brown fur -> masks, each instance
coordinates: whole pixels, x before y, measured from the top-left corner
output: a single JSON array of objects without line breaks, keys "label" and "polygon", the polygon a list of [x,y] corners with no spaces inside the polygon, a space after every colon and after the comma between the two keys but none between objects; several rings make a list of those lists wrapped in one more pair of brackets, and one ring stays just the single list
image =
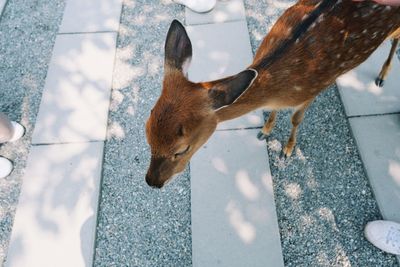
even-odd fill
[{"label": "brown fur", "polygon": [[[356,3],[349,0],[343,0],[334,11],[324,15],[324,19],[311,29],[278,60],[267,69],[257,69],[259,76],[251,88],[234,104],[218,112],[218,118],[222,121],[238,117],[258,108],[279,109],[298,106],[313,99],[324,89],[335,81],[337,77],[362,63],[383,41],[400,27],[400,7],[388,8],[384,6],[376,5],[368,1]],[[288,36],[291,29],[300,23],[305,14],[313,10],[312,3],[319,2],[303,0],[287,10],[278,20],[264,40],[256,54],[252,68],[278,45],[280,40]]]},{"label": "brown fur", "polygon": [[[218,108],[228,98],[220,98],[225,95],[233,98],[226,85],[231,85],[236,76],[216,81],[200,83],[192,83],[185,78],[180,65],[191,52],[191,46],[183,27],[173,22],[170,29],[171,36],[181,36],[174,42],[169,42],[167,37],[166,54],[175,55],[179,58],[166,60],[165,73],[162,93],[154,108],[146,125],[147,140],[151,146],[152,156],[151,164],[145,180],[152,186],[161,187],[175,174],[182,171],[192,156],[207,140],[215,130],[218,123],[241,116],[255,109],[266,108],[274,110],[262,130],[262,134],[267,134],[273,129],[277,110],[288,108],[295,108],[292,120],[293,126],[289,140],[283,152],[290,157],[296,142],[296,131],[303,118],[306,109],[320,92],[335,81],[337,77],[362,63],[389,35],[400,34],[400,8],[380,6],[371,1],[355,2],[348,0],[337,1],[333,9],[322,13],[311,27],[294,42],[287,47],[282,55],[266,67],[258,67],[263,60],[277,51],[283,41],[290,39],[295,28],[314,10],[321,1],[315,0],[301,0],[282,15],[265,38],[257,52],[253,63],[238,82],[243,92],[236,100]],[[255,80],[249,80],[255,72],[250,69],[254,69],[259,73]],[[216,93],[211,91],[218,87],[222,89]],[[183,47],[183,53],[179,53],[179,47]]]}]

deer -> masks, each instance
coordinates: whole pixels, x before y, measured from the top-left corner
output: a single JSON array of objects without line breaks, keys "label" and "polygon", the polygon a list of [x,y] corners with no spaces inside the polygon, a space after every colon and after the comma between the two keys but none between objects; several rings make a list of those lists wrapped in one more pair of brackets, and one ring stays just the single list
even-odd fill
[{"label": "deer", "polygon": [[270,109],[270,114],[257,137],[261,140],[265,139],[273,129],[278,111],[285,109],[294,109],[291,118],[292,127],[289,138],[282,151],[285,157],[290,157],[296,144],[296,133],[307,109],[319,93],[335,82],[336,78],[364,62],[379,46],[387,38],[395,38],[389,57],[376,80],[377,85],[382,86],[388,72],[400,35],[400,8],[380,5],[367,1],[358,2],[349,0],[300,0],[282,14],[265,37],[256,53],[252,64],[238,74],[213,81],[195,82],[188,81],[187,74],[192,54],[192,44],[184,27],[177,19],[172,22],[168,31],[165,46],[164,74],[161,94],[151,112],[145,126],[147,142],[150,144],[151,158],[145,180],[150,187],[161,188],[175,176],[183,171],[193,155],[211,136],[219,123],[236,118],[257,109]]}]

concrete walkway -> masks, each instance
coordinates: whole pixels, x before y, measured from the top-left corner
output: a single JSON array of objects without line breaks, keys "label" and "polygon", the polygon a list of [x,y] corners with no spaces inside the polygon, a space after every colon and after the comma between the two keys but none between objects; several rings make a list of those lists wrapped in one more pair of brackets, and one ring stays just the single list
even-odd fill
[{"label": "concrete walkway", "polygon": [[[56,38],[32,138],[32,146],[30,150],[14,222],[5,266],[92,266],[93,260],[94,242],[103,154],[103,148],[106,137],[107,121],[117,34],[122,6],[122,1],[86,1],[68,0],[66,6],[60,31]],[[91,10],[86,16],[77,17],[81,10]]]},{"label": "concrete walkway", "polygon": [[[383,88],[377,87],[374,83],[374,78],[380,70],[389,53],[391,46],[390,41],[387,41],[371,55],[369,59],[357,68],[344,75],[338,79],[338,85],[345,108],[346,114],[351,126],[362,159],[381,213],[384,219],[400,222],[400,211],[399,207],[400,199],[400,94],[399,88],[400,82],[400,63],[397,57],[394,58],[391,71]],[[398,259],[400,263],[400,257]]]},{"label": "concrete walkway", "polygon": [[[173,18],[185,21],[193,46],[193,58],[188,77],[193,81],[213,80],[236,73],[248,66],[264,34],[282,12],[293,2],[240,0],[219,1],[213,12],[199,15],[169,1],[163,1],[156,5],[148,0],[93,0],[87,1],[67,0],[61,25],[56,36],[49,60],[46,79],[35,98],[40,100],[26,124],[28,132],[23,141],[23,154],[28,152],[26,166],[17,164],[17,171],[10,179],[22,180],[5,266],[282,266],[397,266],[396,258],[376,249],[363,238],[362,231],[366,222],[383,217],[400,222],[398,205],[400,201],[399,172],[400,167],[399,118],[399,63],[396,58],[392,74],[383,89],[372,87],[371,82],[389,49],[387,42],[367,62],[338,81],[339,92],[334,85],[319,96],[311,107],[301,128],[295,155],[289,161],[282,161],[278,156],[290,130],[287,111],[280,115],[278,125],[266,143],[256,140],[256,135],[264,120],[261,110],[219,125],[216,133],[194,157],[186,172],[162,190],[151,190],[143,180],[149,161],[149,150],[145,140],[144,123],[160,92],[163,68],[163,47],[166,33]],[[8,23],[12,24],[12,14],[18,3],[9,0],[5,12]],[[12,146],[7,144],[0,152],[13,159]],[[6,105],[7,98],[0,98],[0,107]],[[9,86],[5,80],[0,85]]]}]

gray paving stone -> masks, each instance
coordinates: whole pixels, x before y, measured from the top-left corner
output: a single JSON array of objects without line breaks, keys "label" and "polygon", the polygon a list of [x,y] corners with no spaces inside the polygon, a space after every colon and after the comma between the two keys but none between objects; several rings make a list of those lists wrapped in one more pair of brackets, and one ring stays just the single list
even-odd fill
[{"label": "gray paving stone", "polygon": [[2,12],[6,2],[6,0],[0,0],[0,17],[2,13]]},{"label": "gray paving stone", "polygon": [[[239,21],[219,24],[203,25],[188,26],[187,30],[193,46],[193,56],[188,75],[189,79],[196,82],[214,80],[233,75],[243,70],[252,63],[253,56],[251,50],[246,21]],[[261,111],[256,111],[240,118],[222,123],[218,127],[219,130],[226,129],[233,129],[251,127],[257,127],[262,126],[263,122]]]},{"label": "gray paving stone", "polygon": [[55,45],[52,58],[48,72],[42,99],[32,140],[33,144],[76,142],[105,140],[110,95],[116,43],[116,33],[99,33],[95,34],[78,34],[58,35]]},{"label": "gray paving stone", "polygon": [[95,232],[102,158],[103,158],[103,142],[43,146],[35,146],[31,149],[17,209],[7,258],[5,266],[13,267],[74,266],[91,266],[94,247]]},{"label": "gray paving stone", "polygon": [[2,266],[7,254],[8,246],[22,181],[21,181],[25,168],[31,144],[31,137],[37,114],[54,43],[62,17],[64,6],[64,0],[41,1],[31,0],[10,0],[4,9],[0,21],[0,111],[6,113],[10,119],[17,121],[24,125],[26,129],[25,136],[20,141],[0,145],[0,155],[11,159],[14,164],[14,170],[10,176],[0,181],[0,266]]},{"label": "gray paving stone", "polygon": [[245,14],[245,10],[243,0],[229,0],[221,1],[223,0],[218,0],[216,5],[214,9],[207,13],[197,13],[187,8],[185,10],[185,21],[187,25],[205,24],[214,23],[220,23],[232,21],[244,20],[246,19]]},{"label": "gray paving stone", "polygon": [[400,211],[399,207],[400,199],[400,114],[392,115],[352,118],[351,117],[350,121],[359,149],[362,158],[382,214],[384,218],[400,222]]},{"label": "gray paving stone", "polygon": [[374,81],[380,71],[382,66],[389,54],[391,44],[388,40],[380,46],[370,57],[368,60],[355,69],[345,74],[338,78],[337,83],[345,108],[347,116],[353,116],[377,114],[400,112],[400,92],[399,88],[400,80],[400,63],[398,58],[394,57],[392,67],[384,86],[381,88],[375,85]]},{"label": "gray paving stone", "polygon": [[122,4],[122,0],[67,0],[66,8],[64,14],[63,20],[60,29],[60,33],[92,32],[105,31],[118,31]]},{"label": "gray paving stone", "polygon": [[283,266],[281,246],[277,221],[272,183],[265,143],[258,141],[255,137],[257,130],[236,130],[216,132],[207,143],[195,155],[191,161],[192,215],[193,266],[227,266],[231,267],[240,266]]},{"label": "gray paving stone", "polygon": [[[351,118],[350,121],[357,144],[372,187],[381,212],[384,219],[400,222],[400,211],[399,207],[400,199],[400,113],[394,115],[390,115],[367,117]],[[397,256],[397,259],[400,265],[400,256]]]}]

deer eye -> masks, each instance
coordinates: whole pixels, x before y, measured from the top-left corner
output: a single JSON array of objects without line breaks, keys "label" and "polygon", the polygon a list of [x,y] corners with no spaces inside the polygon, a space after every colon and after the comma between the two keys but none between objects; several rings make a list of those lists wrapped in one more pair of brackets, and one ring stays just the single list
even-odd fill
[{"label": "deer eye", "polygon": [[190,147],[190,146],[191,145],[187,146],[187,148],[180,152],[178,152],[174,155],[175,157],[176,158],[177,158],[184,155],[185,154],[189,151]]}]

